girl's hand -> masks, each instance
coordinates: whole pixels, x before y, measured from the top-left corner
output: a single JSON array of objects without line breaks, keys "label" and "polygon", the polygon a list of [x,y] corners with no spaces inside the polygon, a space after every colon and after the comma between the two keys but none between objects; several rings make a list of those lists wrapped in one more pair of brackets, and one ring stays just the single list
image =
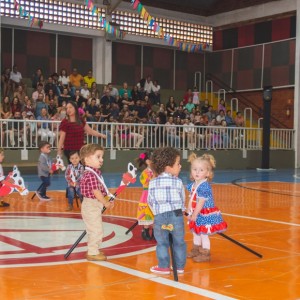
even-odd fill
[{"label": "girl's hand", "polygon": [[190,220],[195,221],[196,221],[197,217],[197,214],[193,213],[190,218]]}]

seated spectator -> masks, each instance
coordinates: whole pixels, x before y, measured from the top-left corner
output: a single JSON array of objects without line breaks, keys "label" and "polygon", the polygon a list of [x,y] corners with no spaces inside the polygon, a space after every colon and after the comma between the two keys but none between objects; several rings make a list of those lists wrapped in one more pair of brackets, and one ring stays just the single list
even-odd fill
[{"label": "seated spectator", "polygon": [[14,95],[13,96],[18,98],[22,107],[24,106],[25,102],[25,96],[27,95],[25,91],[24,90],[22,85],[19,85],[14,93]]},{"label": "seated spectator", "polygon": [[231,110],[227,110],[225,118],[226,123],[228,127],[235,127],[236,125],[232,117]]},{"label": "seated spectator", "polygon": [[76,106],[81,107],[83,102],[84,104],[85,102],[85,106],[87,104],[87,100],[83,98],[81,94],[80,95],[80,91],[81,90],[77,89],[76,88],[74,96],[70,98],[73,98],[73,101],[78,105]]},{"label": "seated spectator", "polygon": [[43,96],[45,96],[41,93],[40,93],[36,103],[35,111],[35,115],[36,119],[41,115],[41,111],[44,107],[45,108],[47,113],[48,109],[48,105],[43,101]]},{"label": "seated spectator", "polygon": [[52,90],[54,95],[58,96],[57,89],[58,88],[54,82],[52,77],[50,76],[49,76],[47,81],[44,87],[44,90],[46,95],[49,95],[49,90]]},{"label": "seated spectator", "polygon": [[157,80],[154,80],[153,82],[151,95],[150,97],[153,105],[159,105],[161,101],[160,98],[160,89],[161,89],[160,85],[159,85]]},{"label": "seated spectator", "polygon": [[137,85],[133,86],[133,87],[131,91],[131,98],[136,104],[136,101],[142,99],[138,96],[140,96],[139,94]]},{"label": "seated spectator", "polygon": [[67,88],[69,91],[69,88],[70,80],[68,75],[66,69],[61,69],[60,75],[58,79],[58,85],[60,89],[61,93],[62,93],[64,88]]},{"label": "seated spectator", "polygon": [[0,102],[0,109],[1,119],[8,119],[12,117],[13,116],[11,106],[11,104],[8,96],[5,96],[2,102]]},{"label": "seated spectator", "polygon": [[223,110],[225,114],[226,110],[226,106],[225,101],[223,98],[221,98],[219,103],[218,106],[218,111]]},{"label": "seated spectator", "polygon": [[80,90],[83,85],[83,80],[84,82],[83,76],[79,73],[78,72],[77,68],[73,68],[73,70],[69,77],[70,83],[69,83],[71,90],[71,94],[74,95],[75,95],[75,90],[78,89]]},{"label": "seated spectator", "polygon": [[[42,141],[48,141],[49,138],[49,144],[53,145],[55,141],[56,134],[52,129],[50,125],[54,123],[42,122],[38,122],[37,125],[38,130],[37,132],[39,136],[40,136]],[[36,119],[40,121],[50,120],[47,110],[47,108],[42,108],[40,114]]]},{"label": "seated spectator", "polygon": [[10,74],[10,84],[12,88],[12,92],[15,92],[16,88],[20,85],[23,85],[22,76],[18,69],[16,65],[15,66],[14,64],[13,69]]},{"label": "seated spectator", "polygon": [[39,68],[37,68],[35,72],[32,76],[32,88],[37,89],[37,85],[40,83],[44,84],[44,77],[42,73],[42,70]]},{"label": "seated spectator", "polygon": [[86,102],[88,100],[90,96],[90,92],[88,88],[88,84],[86,82],[85,84],[84,82],[83,87],[80,91],[81,96],[85,99]]},{"label": "seated spectator", "polygon": [[184,113],[183,106],[181,105],[179,105],[177,110],[175,111],[173,115],[174,119],[178,117],[182,120],[186,118],[186,114]]},{"label": "seated spectator", "polygon": [[[145,100],[141,100],[143,101],[137,101],[137,107],[136,105],[135,109],[137,112],[137,117],[139,121],[145,122],[147,120],[148,114],[148,109],[147,109]],[[138,102],[140,102],[140,105],[138,105]]]},{"label": "seated spectator", "polygon": [[33,115],[35,114],[35,110],[32,104],[32,101],[27,97],[25,100],[25,105],[23,110],[27,113],[30,113],[30,115],[33,114]]},{"label": "seated spectator", "polygon": [[183,138],[186,143],[188,149],[193,150],[195,149],[195,126],[191,121],[191,120],[187,118],[184,120],[183,129]]},{"label": "seated spectator", "polygon": [[64,86],[62,94],[58,97],[57,104],[58,102],[58,107],[61,107],[63,103],[63,102],[68,103],[71,99],[72,101],[72,98],[68,91],[69,90],[65,87]]},{"label": "seated spectator", "polygon": [[92,98],[95,98],[96,100],[96,105],[100,107],[100,100],[97,96],[96,98],[96,95],[94,91],[92,92],[91,92],[89,97],[87,101],[87,104],[90,104]]},{"label": "seated spectator", "polygon": [[110,90],[108,88],[105,90],[105,94],[101,97],[100,101],[100,105],[101,107],[105,107],[109,104],[115,103],[116,102],[114,97],[110,95]]},{"label": "seated spectator", "polygon": [[[162,104],[161,102],[160,107],[157,113],[157,117],[159,117],[159,123],[161,124],[165,124],[167,121],[167,111],[163,103]],[[158,120],[156,118],[156,124]]]},{"label": "seated spectator", "polygon": [[86,76],[83,77],[83,82],[87,84],[87,88],[90,89],[91,89],[93,83],[96,82],[96,79],[93,77],[92,70],[89,70]]},{"label": "seated spectator", "polygon": [[8,96],[10,92],[11,88],[10,81],[10,72],[11,72],[10,68],[5,68],[1,75],[1,83],[2,97]]},{"label": "seated spectator", "polygon": [[128,94],[128,98],[132,99],[130,98],[132,98],[131,92],[128,88],[128,86],[127,82],[123,82],[123,86],[119,91],[119,96],[121,99],[124,95],[124,93],[127,93]]},{"label": "seated spectator", "polygon": [[204,114],[208,112],[209,110],[209,102],[206,98],[204,101],[204,103],[201,107],[201,113]]},{"label": "seated spectator", "polygon": [[97,83],[95,82],[93,82],[91,86],[90,92],[91,90],[91,95],[94,93],[93,97],[97,98],[95,99],[100,99],[102,95],[101,94],[97,87]]},{"label": "seated spectator", "polygon": [[108,88],[110,92],[110,96],[114,97],[115,101],[118,101],[119,97],[119,93],[117,89],[114,87],[113,87],[112,83],[108,83],[107,88]]},{"label": "seated spectator", "polygon": [[236,115],[235,120],[234,120],[237,127],[245,127],[245,124],[244,117],[243,117],[241,112],[239,110]]},{"label": "seated spectator", "polygon": [[[99,122],[107,122],[110,116],[111,112],[111,106],[112,105],[108,104],[107,105],[100,108],[99,115]],[[97,112],[96,113],[97,115]]]},{"label": "seated spectator", "polygon": [[99,107],[96,104],[96,100],[97,99],[93,98],[90,105],[87,105],[86,109],[87,121],[89,121],[94,122],[95,120],[95,116],[97,111],[100,111]]},{"label": "seated spectator", "polygon": [[180,144],[180,136],[178,135],[176,126],[174,122],[174,118],[169,116],[168,121],[165,125],[165,129],[167,140],[167,145],[172,147],[179,148]]},{"label": "seated spectator", "polygon": [[48,94],[45,95],[45,103],[49,104],[50,101],[53,100],[57,103],[58,102],[58,98],[57,95],[55,95],[52,89],[49,89]]},{"label": "seated spectator", "polygon": [[48,114],[50,118],[54,117],[57,113],[57,108],[56,101],[53,99],[51,99],[48,104]]},{"label": "seated spectator", "polygon": [[213,109],[213,106],[211,105],[209,105],[208,110],[208,112],[204,114],[207,118],[209,124],[216,116],[216,115]]},{"label": "seated spectator", "polygon": [[[24,122],[8,122],[7,127],[6,126],[7,130],[6,132],[9,136],[10,144],[13,148],[15,145],[15,135],[21,142],[21,137],[24,133]],[[21,111],[16,111],[11,119],[12,120],[22,120],[22,118]]]},{"label": "seated spectator", "polygon": [[176,110],[177,106],[176,104],[173,96],[171,96],[170,95],[169,100],[166,105],[167,116],[170,117],[168,116],[173,116],[173,115]]},{"label": "seated spectator", "polygon": [[43,84],[42,83],[38,83],[37,88],[37,90],[33,92],[31,99],[32,99],[32,104],[34,108],[36,106],[36,102],[39,96],[39,94],[43,94],[43,102],[45,98],[45,93],[43,88]]},{"label": "seated spectator", "polygon": [[120,98],[119,102],[121,99],[122,106],[127,105],[128,105],[129,110],[132,111],[135,109],[135,103],[132,99],[131,100],[128,96],[127,92],[125,92],[122,98]]},{"label": "seated spectator", "polygon": [[186,108],[188,112],[191,113],[193,109],[195,109],[196,106],[195,105],[193,102],[192,98],[189,98],[188,101],[188,103],[184,106],[185,110]]},{"label": "seated spectator", "polygon": [[221,123],[224,119],[225,121],[225,112],[224,110],[220,110],[218,115],[216,117],[216,123],[217,125],[221,125]]},{"label": "seated spectator", "polygon": [[15,112],[20,112],[21,114],[22,110],[22,106],[18,98],[19,97],[14,97],[12,102],[11,105],[11,110],[13,117],[15,114]]},{"label": "seated spectator", "polygon": [[112,103],[110,110],[110,118],[112,117],[116,122],[119,119],[120,109],[118,104],[116,103]]}]

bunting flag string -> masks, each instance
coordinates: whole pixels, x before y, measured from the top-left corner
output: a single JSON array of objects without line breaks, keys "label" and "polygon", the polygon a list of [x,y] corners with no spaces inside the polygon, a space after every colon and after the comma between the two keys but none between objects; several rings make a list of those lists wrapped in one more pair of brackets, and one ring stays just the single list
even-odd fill
[{"label": "bunting flag string", "polygon": [[14,2],[14,6],[15,10],[19,12],[20,17],[28,18],[28,26],[33,27],[31,26],[36,26],[40,28],[40,30],[43,26],[43,21],[33,16],[23,8],[17,0],[13,0]]},{"label": "bunting flag string", "polygon": [[106,32],[116,37],[117,38],[123,39],[126,33],[116,28],[110,24],[109,23],[106,19],[102,17],[101,10],[98,10],[98,9],[94,4],[92,0],[85,0],[85,4],[87,7],[92,13],[94,16],[95,14],[98,16],[98,20]]},{"label": "bunting flag string", "polygon": [[210,44],[206,43],[201,43],[195,44],[181,41],[172,37],[167,33],[164,33],[163,29],[159,26],[159,25],[140,2],[139,0],[131,0],[131,2],[133,9],[137,10],[141,17],[153,31],[157,33],[158,37],[161,38],[167,43],[171,46],[175,46],[176,47],[182,51],[185,51],[193,53],[201,52],[204,50],[210,50]]}]

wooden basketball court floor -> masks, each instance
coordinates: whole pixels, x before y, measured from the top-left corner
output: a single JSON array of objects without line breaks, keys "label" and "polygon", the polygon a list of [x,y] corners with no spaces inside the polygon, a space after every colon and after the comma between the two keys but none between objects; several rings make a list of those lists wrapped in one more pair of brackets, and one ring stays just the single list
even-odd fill
[{"label": "wooden basketball court floor", "polygon": [[[66,212],[67,202],[65,195],[63,177],[59,176],[53,179],[52,188],[48,194],[54,199],[48,202],[41,202],[36,197],[31,201],[33,192],[40,181],[32,182],[33,175],[26,178],[31,192],[26,197],[15,193],[11,194],[5,199],[10,203],[10,207],[0,209],[0,299],[10,300],[33,299],[43,300],[54,299],[89,299],[111,299],[243,299],[300,299],[300,212],[299,208],[300,182],[295,170],[287,170],[274,172],[236,171],[216,172],[213,187],[216,204],[221,209],[229,229],[224,233],[264,256],[260,258],[218,235],[214,235],[211,239],[212,261],[205,263],[195,263],[188,258],[184,274],[180,275],[177,283],[173,279],[173,275],[159,276],[150,272],[149,268],[157,263],[155,252],[155,241],[143,241],[140,236],[141,228],[137,226],[132,233],[125,235],[125,231],[135,222],[137,203],[142,191],[138,184],[127,188],[117,198],[114,209],[105,212],[104,217],[105,236],[102,250],[109,256],[107,262],[89,262],[85,260],[86,242],[85,237],[66,261],[63,256],[84,230],[79,208],[72,212]],[[116,174],[110,186],[112,192],[116,186],[121,174]],[[189,249],[192,244],[192,236],[187,230],[185,238]],[[188,180],[188,174],[184,180]]]}]

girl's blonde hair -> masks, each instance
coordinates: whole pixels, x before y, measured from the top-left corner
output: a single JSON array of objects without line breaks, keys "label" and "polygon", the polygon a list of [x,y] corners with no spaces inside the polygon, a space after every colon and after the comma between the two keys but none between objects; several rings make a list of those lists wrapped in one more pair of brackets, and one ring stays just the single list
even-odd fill
[{"label": "girl's blonde hair", "polygon": [[3,153],[4,153],[4,148],[0,148],[0,154]]},{"label": "girl's blonde hair", "polygon": [[214,157],[212,155],[208,154],[204,154],[201,156],[197,156],[196,153],[191,153],[188,158],[188,162],[192,163],[195,161],[202,162],[206,162],[208,167],[209,175],[207,179],[210,181],[212,180],[214,175],[213,170],[216,166],[216,161]]}]

